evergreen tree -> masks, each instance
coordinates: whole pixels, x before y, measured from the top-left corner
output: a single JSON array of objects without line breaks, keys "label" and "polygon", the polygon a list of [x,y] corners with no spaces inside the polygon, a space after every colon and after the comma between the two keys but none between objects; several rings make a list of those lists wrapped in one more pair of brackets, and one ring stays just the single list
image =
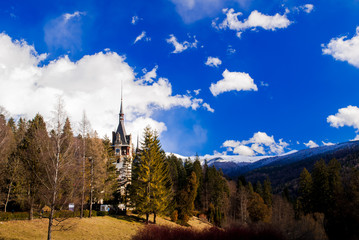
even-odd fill
[{"label": "evergreen tree", "polygon": [[197,179],[197,186],[198,184],[197,191],[195,202],[195,208],[198,209],[202,208],[201,197],[201,195],[203,191],[203,175],[201,163],[200,163],[198,155],[196,155],[195,160],[193,164],[193,171],[195,172]]},{"label": "evergreen tree", "polygon": [[22,188],[17,190],[22,192],[18,195],[20,198],[19,200],[25,204],[29,211],[29,220],[33,220],[33,212],[35,203],[40,201],[42,195],[38,193],[40,193],[42,189],[43,184],[41,176],[46,176],[43,163],[47,161],[48,155],[48,149],[49,137],[46,129],[46,125],[41,115],[37,114],[34,119],[29,122],[29,127],[26,132],[24,137],[19,147],[20,151],[19,153],[22,164],[20,186],[21,184]]},{"label": "evergreen tree", "polygon": [[258,193],[263,199],[263,192],[264,194],[263,189],[261,182],[258,180],[255,186],[255,192]]},{"label": "evergreen tree", "polygon": [[269,179],[269,177],[268,176],[266,180],[264,180],[263,185],[263,198],[264,202],[267,206],[271,207],[272,203],[272,190],[271,183]]},{"label": "evergreen tree", "polygon": [[310,213],[312,210],[312,190],[313,186],[312,177],[311,175],[306,168],[304,168],[300,175],[299,186],[299,196],[300,194],[299,200],[301,204],[302,210],[303,210],[305,214]]},{"label": "evergreen tree", "polygon": [[262,221],[265,222],[269,222],[270,220],[271,215],[271,211],[269,207],[265,204],[263,199],[262,198],[258,193],[254,192],[250,195],[250,198],[248,208],[249,218],[250,216],[251,221],[256,222]]},{"label": "evergreen tree", "polygon": [[156,215],[159,214],[164,213],[170,201],[171,195],[171,188],[169,168],[165,158],[165,154],[161,147],[157,133],[152,131],[148,126],[144,133],[144,141],[142,144],[142,148],[139,153],[138,163],[134,171],[136,171],[137,179],[134,179],[134,187],[136,190],[136,195],[130,198],[134,201],[136,209],[141,213],[146,215],[146,221],[148,222],[149,213],[154,213],[154,223],[156,223]]},{"label": "evergreen tree", "polygon": [[314,164],[314,167],[312,173],[313,186],[312,193],[312,199],[313,211],[316,212],[326,213],[327,210],[329,206],[330,192],[329,185],[328,170],[324,160],[320,160]]},{"label": "evergreen tree", "polygon": [[196,198],[197,194],[198,184],[196,175],[194,171],[193,171],[188,181],[186,188],[184,189],[180,192],[179,211],[179,215],[181,220],[185,221],[191,216],[193,215],[194,206],[194,202]]}]

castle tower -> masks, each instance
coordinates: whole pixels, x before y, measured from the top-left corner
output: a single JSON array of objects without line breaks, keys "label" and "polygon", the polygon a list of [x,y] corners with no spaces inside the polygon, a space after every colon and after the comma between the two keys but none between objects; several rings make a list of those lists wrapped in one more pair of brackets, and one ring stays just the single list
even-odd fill
[{"label": "castle tower", "polygon": [[116,166],[120,181],[121,188],[125,188],[129,184],[131,184],[132,166],[132,153],[133,151],[132,138],[131,134],[127,135],[126,134],[124,122],[123,104],[122,93],[121,94],[121,102],[119,118],[119,124],[116,131],[112,133],[112,145],[114,150],[116,161]]}]

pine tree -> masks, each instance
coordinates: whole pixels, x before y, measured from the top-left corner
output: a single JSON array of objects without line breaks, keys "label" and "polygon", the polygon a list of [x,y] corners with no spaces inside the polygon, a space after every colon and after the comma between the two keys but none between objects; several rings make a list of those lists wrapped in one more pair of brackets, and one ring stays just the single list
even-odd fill
[{"label": "pine tree", "polygon": [[327,210],[329,206],[330,192],[329,185],[328,170],[324,160],[320,160],[314,164],[314,167],[312,173],[313,186],[312,197],[313,202],[312,203],[313,207],[313,211],[316,212],[326,213]]},{"label": "pine tree", "polygon": [[196,197],[195,201],[195,205],[196,209],[200,209],[203,205],[201,201],[201,195],[203,191],[203,175],[201,163],[200,163],[198,155],[196,154],[195,160],[193,164],[193,171],[195,172],[197,179],[197,185],[198,185]]},{"label": "pine tree", "polygon": [[198,184],[196,175],[194,171],[193,171],[191,175],[188,179],[187,186],[180,193],[179,209],[179,213],[180,219],[181,219],[185,222],[189,217],[193,215],[194,206],[194,202],[196,198],[197,194]]},{"label": "pine tree", "polygon": [[299,196],[300,194],[299,200],[301,204],[302,210],[303,210],[305,214],[310,213],[312,210],[312,190],[313,186],[312,177],[311,175],[306,168],[304,168],[300,175],[299,186]]},{"label": "pine tree", "polygon": [[263,188],[261,182],[258,180],[255,186],[255,192],[258,193],[263,199]]},{"label": "pine tree", "polygon": [[20,185],[22,186],[22,189],[18,189],[18,193],[19,191],[23,192],[18,195],[20,197],[25,196],[27,197],[18,200],[25,203],[29,210],[29,220],[33,220],[33,210],[35,202],[40,201],[40,194],[41,190],[44,185],[41,176],[46,176],[43,163],[47,161],[48,157],[48,149],[49,137],[46,129],[46,125],[41,115],[37,114],[34,119],[29,122],[29,126],[22,141],[21,142],[19,148],[20,152],[19,153],[22,164]]},{"label": "pine tree", "polygon": [[136,210],[143,214],[146,214],[146,222],[148,222],[149,213],[154,213],[154,223],[156,223],[156,215],[159,214],[164,213],[170,201],[171,195],[171,187],[169,171],[169,167],[165,159],[165,154],[161,147],[157,133],[152,131],[148,126],[144,133],[144,141],[142,144],[142,148],[139,153],[139,157],[137,165],[134,170],[138,178],[133,180],[134,188],[136,191],[136,195],[130,198],[135,202]]},{"label": "pine tree", "polygon": [[266,180],[264,180],[263,185],[263,199],[266,205],[270,207],[271,207],[272,203],[272,190],[271,183],[269,179],[269,177],[268,176]]}]

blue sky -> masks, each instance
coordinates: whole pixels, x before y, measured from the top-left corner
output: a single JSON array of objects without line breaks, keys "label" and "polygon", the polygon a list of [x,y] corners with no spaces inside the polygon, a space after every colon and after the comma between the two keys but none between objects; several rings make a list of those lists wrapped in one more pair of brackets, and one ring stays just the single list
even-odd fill
[{"label": "blue sky", "polygon": [[38,111],[50,120],[52,109],[58,95],[64,96],[67,111],[76,128],[84,110],[98,134],[110,136],[117,124],[121,87],[121,80],[124,87],[124,101],[127,131],[136,137],[148,123],[159,131],[164,150],[184,155],[205,154],[272,155],[314,146],[348,141],[356,138],[359,127],[359,37],[356,30],[359,25],[359,1],[355,0],[311,0],[305,1],[221,0],[91,1],[23,1],[9,0],[1,4],[0,9],[0,92],[0,105],[6,108],[10,115],[32,118]]}]

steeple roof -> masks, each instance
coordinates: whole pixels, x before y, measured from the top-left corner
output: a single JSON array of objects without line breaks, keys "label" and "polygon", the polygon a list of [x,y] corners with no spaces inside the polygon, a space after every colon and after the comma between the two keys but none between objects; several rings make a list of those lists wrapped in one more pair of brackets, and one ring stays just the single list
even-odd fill
[{"label": "steeple roof", "polygon": [[128,144],[126,137],[126,133],[124,123],[124,118],[123,107],[122,90],[121,92],[121,102],[119,118],[119,123],[118,127],[116,131],[116,134],[119,133],[120,137],[119,141],[120,140],[122,144]]}]

